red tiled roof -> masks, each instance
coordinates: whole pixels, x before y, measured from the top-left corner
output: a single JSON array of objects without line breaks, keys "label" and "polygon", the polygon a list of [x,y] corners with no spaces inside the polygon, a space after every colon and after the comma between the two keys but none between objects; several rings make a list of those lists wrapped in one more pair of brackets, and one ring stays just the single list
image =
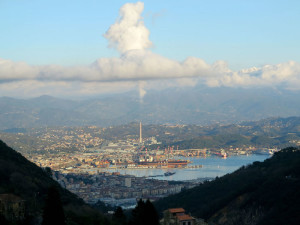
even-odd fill
[{"label": "red tiled roof", "polygon": [[179,221],[189,220],[193,220],[194,218],[186,214],[182,215],[178,215],[177,217]]},{"label": "red tiled roof", "polygon": [[182,208],[172,208],[167,210],[169,210],[169,212],[174,213],[183,213],[186,211]]}]

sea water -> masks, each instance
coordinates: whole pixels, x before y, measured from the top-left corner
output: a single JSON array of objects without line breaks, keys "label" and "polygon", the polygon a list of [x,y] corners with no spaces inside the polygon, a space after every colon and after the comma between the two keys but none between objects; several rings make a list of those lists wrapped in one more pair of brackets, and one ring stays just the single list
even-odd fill
[{"label": "sea water", "polygon": [[[108,169],[108,171],[113,172],[120,172],[120,174],[124,174],[131,175],[139,177],[146,177],[156,179],[174,181],[179,181],[192,180],[204,178],[212,178],[219,177],[232,172],[243,166],[249,165],[255,161],[263,161],[271,156],[269,155],[254,155],[245,155],[231,156],[225,159],[217,156],[212,156],[204,158],[192,157],[194,158],[185,158],[181,157],[180,159],[190,160],[192,163],[188,164],[188,167],[195,165],[202,165],[202,168],[181,168],[160,169],[156,168],[142,169]],[[175,174],[170,176],[164,176],[164,173],[168,171],[175,172]]]}]

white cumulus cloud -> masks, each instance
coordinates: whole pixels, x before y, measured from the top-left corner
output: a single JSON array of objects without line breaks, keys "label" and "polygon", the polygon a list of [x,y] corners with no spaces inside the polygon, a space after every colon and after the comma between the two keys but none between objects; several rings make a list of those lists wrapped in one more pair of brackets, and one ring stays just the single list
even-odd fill
[{"label": "white cumulus cloud", "polygon": [[132,50],[143,50],[149,48],[152,44],[149,38],[150,32],[145,26],[141,15],[144,9],[144,3],[140,2],[135,3],[128,3],[122,6],[119,13],[119,20],[109,28],[109,30],[103,36],[108,39],[111,47],[117,48],[119,52],[123,53]]},{"label": "white cumulus cloud", "polygon": [[[150,33],[144,24],[142,14],[144,7],[142,2],[128,3],[122,6],[119,13],[119,18],[108,30],[103,36],[108,39],[109,45],[119,50],[120,57],[110,58],[100,58],[96,60],[92,64],[84,66],[73,66],[67,67],[56,65],[32,66],[24,62],[16,62],[0,58],[0,95],[11,94],[13,89],[17,89],[21,95],[48,94],[53,90],[57,93],[70,95],[74,94],[93,95],[104,92],[134,89],[138,89],[141,101],[149,88],[157,87],[152,81],[161,81],[165,84],[168,79],[172,85],[185,86],[194,86],[200,82],[213,87],[217,86],[240,87],[271,86],[279,86],[291,89],[300,89],[300,63],[293,61],[272,65],[268,65],[243,69],[239,71],[234,71],[229,68],[226,62],[221,60],[211,64],[206,63],[203,59],[192,57],[188,57],[182,61],[176,61],[154,53],[149,49],[152,44],[149,38]],[[158,85],[161,87],[168,85]]]}]

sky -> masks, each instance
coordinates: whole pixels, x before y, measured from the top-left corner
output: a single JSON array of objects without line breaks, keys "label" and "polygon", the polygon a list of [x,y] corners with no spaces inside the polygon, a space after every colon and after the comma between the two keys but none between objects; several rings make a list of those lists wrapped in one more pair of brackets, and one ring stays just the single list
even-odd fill
[{"label": "sky", "polygon": [[202,84],[212,87],[222,86],[251,88],[259,86],[266,87],[275,87],[294,90],[300,89],[300,1],[286,0],[251,0],[211,0],[160,1],[152,0],[139,2],[86,0],[63,0],[0,0],[0,96],[9,96],[21,98],[36,97],[45,94],[60,97],[86,97],[109,93],[120,93],[137,89],[141,98],[150,90],[171,87],[187,87]]}]

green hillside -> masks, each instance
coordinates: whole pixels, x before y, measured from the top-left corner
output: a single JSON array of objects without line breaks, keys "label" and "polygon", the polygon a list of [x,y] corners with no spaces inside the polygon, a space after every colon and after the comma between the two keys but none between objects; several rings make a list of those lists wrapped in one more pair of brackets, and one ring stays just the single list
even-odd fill
[{"label": "green hillside", "polygon": [[20,154],[13,150],[0,140],[0,194],[13,194],[25,200],[26,212],[26,224],[34,224],[33,221],[38,221],[41,217],[49,188],[54,186],[59,192],[64,209],[66,217],[67,224],[77,225],[81,224],[83,225],[94,224],[101,224],[108,223],[107,219],[98,211],[85,204],[81,199],[67,190],[60,187],[60,186],[57,182],[53,180],[47,171],[37,166],[29,161]]},{"label": "green hillside", "polygon": [[197,187],[166,198],[156,202],[155,207],[161,212],[167,208],[182,207],[196,217],[203,218],[212,224],[273,224],[300,224],[300,148],[286,148],[275,154],[272,158],[268,159],[263,162],[255,162],[251,165],[243,167],[231,174],[226,175],[211,182],[207,182]]}]

